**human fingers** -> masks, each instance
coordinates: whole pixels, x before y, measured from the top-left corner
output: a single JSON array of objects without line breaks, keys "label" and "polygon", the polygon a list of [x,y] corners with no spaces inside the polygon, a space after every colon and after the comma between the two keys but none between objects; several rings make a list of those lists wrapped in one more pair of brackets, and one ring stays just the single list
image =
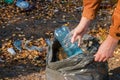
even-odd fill
[{"label": "human fingers", "polygon": [[74,33],[71,39],[71,42],[73,43],[77,40],[76,37],[77,39],[77,34],[75,33]]},{"label": "human fingers", "polygon": [[109,58],[107,57],[106,56],[101,54],[102,53],[97,53],[93,56],[95,56],[95,61],[98,62],[103,62],[107,60]]},{"label": "human fingers", "polygon": [[98,61],[98,62],[102,62],[107,60],[109,58],[103,55],[100,55],[100,57]]},{"label": "human fingers", "polygon": [[94,55],[95,57],[95,61],[100,62],[104,62],[108,59],[114,56],[106,56],[98,53]]},{"label": "human fingers", "polygon": [[103,58],[103,62],[104,62],[108,59],[113,57],[113,55],[112,55],[108,57],[107,56],[104,60]]},{"label": "human fingers", "polygon": [[102,62],[108,61],[107,60],[108,58],[104,58]]},{"label": "human fingers", "polygon": [[96,54],[94,56],[96,57],[93,59],[97,62],[98,62],[100,58],[100,54]]},{"label": "human fingers", "polygon": [[81,39],[83,38],[79,37],[78,40],[78,45],[79,47],[81,43]]}]

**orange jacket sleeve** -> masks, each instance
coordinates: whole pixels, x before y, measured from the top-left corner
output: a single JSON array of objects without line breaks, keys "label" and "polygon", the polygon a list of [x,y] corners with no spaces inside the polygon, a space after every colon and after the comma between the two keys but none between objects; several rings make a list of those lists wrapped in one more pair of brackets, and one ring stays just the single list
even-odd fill
[{"label": "orange jacket sleeve", "polygon": [[83,16],[89,19],[94,19],[96,15],[97,10],[100,4],[101,0],[83,0],[83,12],[82,16]]},{"label": "orange jacket sleeve", "polygon": [[[117,7],[116,7],[112,16],[112,22],[109,32],[110,35],[115,38],[120,40],[120,0],[118,0]],[[89,19],[94,19],[96,15],[97,10],[102,0],[83,0],[83,5],[84,7],[82,16],[83,16]]]},{"label": "orange jacket sleeve", "polygon": [[120,0],[118,0],[117,6],[116,7],[112,16],[112,22],[109,32],[110,35],[115,38],[120,40]]}]

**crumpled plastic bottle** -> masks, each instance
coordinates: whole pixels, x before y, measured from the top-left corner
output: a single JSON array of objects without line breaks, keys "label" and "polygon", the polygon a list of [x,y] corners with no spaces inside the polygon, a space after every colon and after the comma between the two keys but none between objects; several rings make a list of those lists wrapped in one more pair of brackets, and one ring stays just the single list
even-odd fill
[{"label": "crumpled plastic bottle", "polygon": [[12,48],[8,48],[7,50],[11,55],[15,55],[16,53],[14,49]]},{"label": "crumpled plastic bottle", "polygon": [[25,9],[29,7],[29,3],[27,1],[21,0],[17,0],[16,5],[17,7]]},{"label": "crumpled plastic bottle", "polygon": [[71,40],[72,34],[68,28],[69,27],[63,26],[61,27],[56,29],[54,33],[55,35],[55,37],[60,43],[64,49],[64,50],[66,53],[68,57],[70,57],[78,54],[82,54],[83,52],[80,48],[79,46],[78,48],[78,42],[71,43]]},{"label": "crumpled plastic bottle", "polygon": [[16,48],[21,52],[22,50],[22,41],[21,40],[17,40],[13,42],[15,43],[13,44],[15,47]]}]

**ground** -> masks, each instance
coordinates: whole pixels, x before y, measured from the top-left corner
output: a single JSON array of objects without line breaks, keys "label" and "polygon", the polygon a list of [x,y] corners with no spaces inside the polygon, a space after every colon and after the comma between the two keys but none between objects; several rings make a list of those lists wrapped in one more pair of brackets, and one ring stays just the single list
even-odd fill
[{"label": "ground", "polygon": [[[15,7],[15,2],[12,4],[6,4],[2,2],[1,1],[0,8],[0,60],[0,80],[45,80],[45,69],[46,63],[45,65],[47,51],[44,49],[41,51],[31,50],[27,50],[25,47],[25,42],[29,40],[31,40],[32,41],[29,43],[29,47],[30,46],[34,45],[38,47],[46,48],[47,46],[45,39],[53,37],[53,33],[55,29],[63,25],[69,26],[70,30],[74,29],[79,22],[82,12],[82,7],[81,4],[83,3],[78,0],[74,0],[74,2],[70,1],[68,2],[64,0],[60,2],[57,0],[52,2],[44,0],[35,0],[37,1],[27,0],[31,3],[32,7],[27,9],[21,9],[16,6]],[[111,16],[115,5],[111,4],[106,3],[108,2],[103,2],[98,13],[98,15],[91,25],[88,32],[94,36],[95,36],[100,39],[100,43],[104,40],[108,33],[108,30],[111,23]],[[108,60],[109,70],[110,80],[119,80],[120,78],[120,62],[119,64],[120,58],[120,49],[119,44],[114,54],[114,57]],[[16,40],[18,40],[22,41],[22,51],[17,50],[13,44]],[[16,55],[13,55],[7,51],[9,49],[7,48],[12,48],[16,51]]]}]

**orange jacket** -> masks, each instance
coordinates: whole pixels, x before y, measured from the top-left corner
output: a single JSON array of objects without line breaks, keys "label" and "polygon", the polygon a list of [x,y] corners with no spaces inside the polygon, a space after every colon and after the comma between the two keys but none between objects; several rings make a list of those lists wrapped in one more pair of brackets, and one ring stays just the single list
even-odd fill
[{"label": "orange jacket", "polygon": [[[116,7],[112,16],[112,23],[110,27],[109,34],[113,37],[120,40],[120,0],[118,0],[117,6]],[[83,4],[84,8],[83,11],[83,15],[81,15],[89,19],[94,19],[96,15],[97,10],[100,4],[100,2],[103,0],[83,0]]]}]

